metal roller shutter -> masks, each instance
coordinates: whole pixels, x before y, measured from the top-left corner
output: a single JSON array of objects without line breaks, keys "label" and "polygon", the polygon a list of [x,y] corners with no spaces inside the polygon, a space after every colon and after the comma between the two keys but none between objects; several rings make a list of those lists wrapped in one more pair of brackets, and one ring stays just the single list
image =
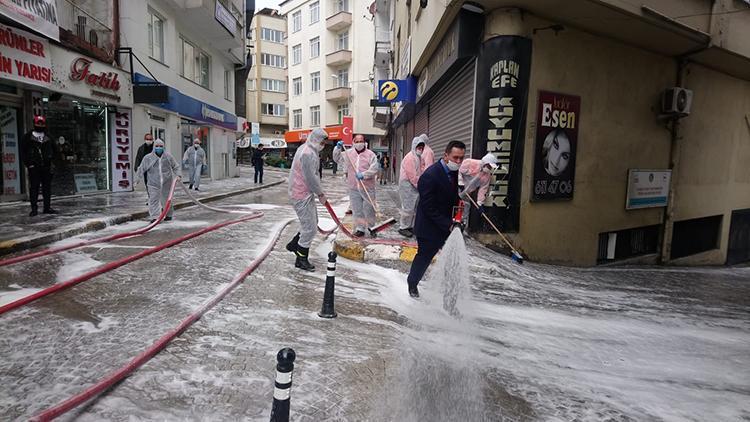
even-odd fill
[{"label": "metal roller shutter", "polygon": [[468,156],[470,156],[473,126],[474,87],[475,75],[475,61],[472,60],[456,74],[456,76],[446,83],[438,93],[429,102],[429,132],[430,146],[434,150],[436,158],[441,157],[445,148],[450,140],[458,140],[466,143]]},{"label": "metal roller shutter", "polygon": [[428,127],[429,129],[428,120],[428,106],[425,106],[417,113],[414,119],[415,128],[414,132],[415,136],[425,133],[425,134],[429,132]]}]

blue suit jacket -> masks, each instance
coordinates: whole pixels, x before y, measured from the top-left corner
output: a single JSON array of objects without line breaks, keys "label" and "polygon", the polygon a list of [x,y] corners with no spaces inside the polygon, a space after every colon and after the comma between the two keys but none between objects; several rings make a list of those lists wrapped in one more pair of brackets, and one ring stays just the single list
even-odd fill
[{"label": "blue suit jacket", "polygon": [[439,160],[424,171],[418,182],[419,199],[417,207],[414,231],[415,237],[444,242],[451,233],[453,207],[459,202],[457,180],[458,172],[452,172],[454,182],[452,184]]}]

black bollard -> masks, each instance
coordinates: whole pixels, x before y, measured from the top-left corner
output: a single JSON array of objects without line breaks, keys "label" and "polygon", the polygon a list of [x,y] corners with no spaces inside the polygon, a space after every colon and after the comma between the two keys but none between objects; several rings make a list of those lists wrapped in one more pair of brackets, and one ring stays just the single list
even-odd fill
[{"label": "black bollard", "polygon": [[294,362],[296,355],[293,349],[289,348],[284,348],[279,351],[277,355],[277,369],[270,422],[288,422],[290,411],[290,393],[292,382],[292,374],[294,367]]},{"label": "black bollard", "polygon": [[317,314],[322,318],[335,318],[337,314],[334,309],[334,300],[335,278],[336,262],[337,254],[332,250],[328,255],[328,260],[326,278],[326,283],[324,293],[323,303],[321,311]]}]

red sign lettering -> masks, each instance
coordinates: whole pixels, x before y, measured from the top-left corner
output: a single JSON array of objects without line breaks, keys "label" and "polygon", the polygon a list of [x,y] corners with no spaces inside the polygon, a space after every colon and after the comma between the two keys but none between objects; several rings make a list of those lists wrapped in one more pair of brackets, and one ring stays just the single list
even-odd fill
[{"label": "red sign lettering", "polygon": [[90,59],[80,57],[72,62],[71,66],[70,79],[74,81],[82,81],[87,84],[92,86],[110,90],[117,92],[120,87],[120,83],[118,79],[118,74],[114,72],[101,72],[98,74],[92,73],[90,69],[92,62]]}]

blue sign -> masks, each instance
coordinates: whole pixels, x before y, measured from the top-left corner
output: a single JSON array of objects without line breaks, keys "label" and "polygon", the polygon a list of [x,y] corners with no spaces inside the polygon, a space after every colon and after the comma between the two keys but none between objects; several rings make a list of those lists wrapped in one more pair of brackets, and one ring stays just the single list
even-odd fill
[{"label": "blue sign", "polygon": [[378,89],[379,101],[384,102],[415,102],[416,96],[416,78],[410,77],[403,80],[392,79],[390,80],[378,80]]},{"label": "blue sign", "polygon": [[[168,110],[176,112],[183,116],[188,117],[206,123],[212,124],[233,131],[237,131],[237,118],[234,114],[226,112],[218,108],[189,96],[168,85],[168,97],[169,101],[166,103],[155,103],[152,105]],[[154,80],[142,74],[135,73],[135,82],[154,82]]]}]

